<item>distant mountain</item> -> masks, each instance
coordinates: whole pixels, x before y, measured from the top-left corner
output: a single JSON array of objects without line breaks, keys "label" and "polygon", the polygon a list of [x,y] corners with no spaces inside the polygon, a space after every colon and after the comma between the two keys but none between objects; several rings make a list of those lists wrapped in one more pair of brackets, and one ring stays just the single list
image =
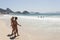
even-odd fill
[{"label": "distant mountain", "polygon": [[7,11],[1,8],[0,9],[0,14],[5,14],[6,12]]},{"label": "distant mountain", "polygon": [[23,11],[22,14],[29,14],[31,13],[27,11]]},{"label": "distant mountain", "polygon": [[4,9],[0,8],[0,14],[30,14],[30,12],[26,11],[22,11],[24,12],[17,11],[15,12],[8,8]]},{"label": "distant mountain", "polygon": [[13,11],[11,9],[7,8],[6,10],[1,8],[0,9],[0,14],[6,14],[13,13]]},{"label": "distant mountain", "polygon": [[0,12],[6,12],[6,10],[5,10],[1,8],[0,7]]},{"label": "distant mountain", "polygon": [[13,13],[14,12],[10,9],[8,8],[5,10],[9,13]]},{"label": "distant mountain", "polygon": [[60,15],[60,11],[56,12],[53,12],[45,13],[33,12],[26,11],[26,10],[22,12],[18,11],[15,12],[13,11],[9,8],[4,9],[0,8],[0,14],[23,14],[28,15],[26,14],[33,15]]},{"label": "distant mountain", "polygon": [[15,11],[17,12],[14,12],[14,14],[21,14],[23,13],[19,11]]}]

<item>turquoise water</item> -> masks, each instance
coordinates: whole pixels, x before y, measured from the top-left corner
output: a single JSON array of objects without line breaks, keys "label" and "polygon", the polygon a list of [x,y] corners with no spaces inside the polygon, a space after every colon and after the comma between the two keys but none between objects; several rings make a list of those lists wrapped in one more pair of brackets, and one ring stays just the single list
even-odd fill
[{"label": "turquoise water", "polygon": [[31,17],[35,17],[40,18],[49,17],[53,18],[52,17],[56,18],[54,17],[60,18],[60,15],[34,15],[36,14],[32,15],[26,14],[20,14],[22,15],[17,15],[15,16],[20,16]]},{"label": "turquoise water", "polygon": [[28,18],[33,19],[45,18],[55,18],[53,19],[57,18],[60,18],[60,15],[37,15],[33,14],[35,15],[27,14],[18,14],[20,15],[16,14],[12,14],[14,15],[10,14],[8,15],[4,15],[4,17],[8,17],[15,16],[22,18],[26,18],[30,19]]}]

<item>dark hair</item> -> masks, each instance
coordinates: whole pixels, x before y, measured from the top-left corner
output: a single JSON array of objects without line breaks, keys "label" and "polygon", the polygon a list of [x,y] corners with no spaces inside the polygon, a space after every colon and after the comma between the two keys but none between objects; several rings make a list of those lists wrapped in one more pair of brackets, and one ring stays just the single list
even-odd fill
[{"label": "dark hair", "polygon": [[13,20],[15,18],[12,16],[11,20]]},{"label": "dark hair", "polygon": [[15,17],[15,20],[19,18]]}]

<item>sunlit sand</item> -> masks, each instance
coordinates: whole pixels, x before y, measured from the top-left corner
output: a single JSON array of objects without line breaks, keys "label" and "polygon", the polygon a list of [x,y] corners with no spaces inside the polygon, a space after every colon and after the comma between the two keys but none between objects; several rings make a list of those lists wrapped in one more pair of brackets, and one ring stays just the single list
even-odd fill
[{"label": "sunlit sand", "polygon": [[[25,18],[20,16],[19,18],[18,16],[18,23],[22,25],[21,27],[19,26],[18,25],[18,29],[20,36],[16,37],[16,39],[14,40],[60,40],[60,18],[55,18],[57,19],[53,18],[37,18],[39,19],[35,18],[37,19],[34,18],[30,19],[32,18],[28,19],[30,18]],[[0,40],[11,40],[8,38],[11,38],[6,36],[10,33],[11,33],[10,21],[10,17],[0,17]]]}]

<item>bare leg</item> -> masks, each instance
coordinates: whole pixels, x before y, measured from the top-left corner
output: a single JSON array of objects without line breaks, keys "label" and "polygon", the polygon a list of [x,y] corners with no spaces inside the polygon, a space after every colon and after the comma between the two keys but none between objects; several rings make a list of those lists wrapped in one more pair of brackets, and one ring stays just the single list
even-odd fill
[{"label": "bare leg", "polygon": [[19,28],[16,28],[17,36],[19,36],[18,29]]},{"label": "bare leg", "polygon": [[12,34],[12,36],[15,30],[13,27]]}]

